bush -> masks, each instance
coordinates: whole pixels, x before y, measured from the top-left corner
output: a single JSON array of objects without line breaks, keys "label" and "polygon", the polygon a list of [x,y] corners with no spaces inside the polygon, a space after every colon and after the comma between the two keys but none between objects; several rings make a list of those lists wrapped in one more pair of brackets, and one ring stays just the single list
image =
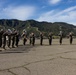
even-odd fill
[{"label": "bush", "polygon": [[59,39],[59,36],[53,36],[53,39]]}]

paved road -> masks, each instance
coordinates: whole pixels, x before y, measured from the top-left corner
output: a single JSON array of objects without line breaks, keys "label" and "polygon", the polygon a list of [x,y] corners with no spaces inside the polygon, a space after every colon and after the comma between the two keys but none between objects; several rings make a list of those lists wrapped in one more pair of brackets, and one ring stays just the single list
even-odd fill
[{"label": "paved road", "polygon": [[[53,43],[53,45],[51,46],[49,46],[47,41],[45,39],[44,43],[46,43],[42,46],[38,45],[38,44],[33,47],[28,45],[26,46],[20,46],[17,48],[10,49],[1,51],[0,54],[0,75],[76,75],[76,41],[75,39],[73,45],[69,45],[69,44],[68,40],[64,40],[63,45],[59,45],[58,42],[58,40],[54,40]],[[39,42],[40,41],[36,42],[39,43]]]}]

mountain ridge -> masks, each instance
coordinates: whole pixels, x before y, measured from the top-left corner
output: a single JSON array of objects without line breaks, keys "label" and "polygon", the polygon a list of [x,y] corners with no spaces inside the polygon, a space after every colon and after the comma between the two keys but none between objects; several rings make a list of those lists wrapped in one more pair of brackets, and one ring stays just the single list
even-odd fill
[{"label": "mountain ridge", "polygon": [[11,19],[0,19],[0,30],[2,27],[6,29],[10,28],[10,29],[14,28],[20,31],[21,32],[23,32],[21,31],[25,29],[29,32],[27,33],[33,32],[37,33],[42,32],[44,32],[47,36],[49,32],[53,32],[55,35],[59,35],[58,34],[61,29],[64,33],[64,35],[66,35],[70,32],[72,32],[70,31],[74,32],[75,35],[76,33],[76,26],[72,24],[70,24],[63,22],[53,22],[55,23],[43,21],[41,22],[33,20],[34,19],[29,20],[21,21],[23,20]]}]

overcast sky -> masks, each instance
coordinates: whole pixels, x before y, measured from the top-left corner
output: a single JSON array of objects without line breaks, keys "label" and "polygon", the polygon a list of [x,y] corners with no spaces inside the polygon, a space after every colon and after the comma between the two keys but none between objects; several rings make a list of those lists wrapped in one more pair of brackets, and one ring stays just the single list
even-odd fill
[{"label": "overcast sky", "polygon": [[33,19],[39,21],[55,22],[65,22],[76,25],[76,0],[0,0],[0,19],[13,19],[26,20]]}]

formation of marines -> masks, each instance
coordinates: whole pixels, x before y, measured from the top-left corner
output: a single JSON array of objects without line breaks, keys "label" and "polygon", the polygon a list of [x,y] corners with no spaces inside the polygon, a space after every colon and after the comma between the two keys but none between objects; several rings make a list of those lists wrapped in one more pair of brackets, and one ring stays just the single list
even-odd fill
[{"label": "formation of marines", "polygon": [[5,50],[6,43],[7,45],[10,49],[11,44],[13,49],[14,48],[15,48],[16,45],[18,47],[19,40],[19,36],[20,34],[18,33],[20,32],[14,29],[11,31],[10,29],[6,30],[1,29],[0,32],[0,47],[3,47]]},{"label": "formation of marines", "polygon": [[[6,44],[10,49],[10,47],[14,48],[19,46],[19,41],[21,37],[23,40],[23,45],[26,45],[27,39],[27,33],[24,29],[22,35],[20,35],[19,31],[15,29],[11,30],[12,29],[5,30],[1,29],[0,32],[0,47],[4,48],[5,50]],[[35,45],[35,37],[36,37],[34,33],[31,33],[29,36],[29,44],[33,46]],[[52,45],[52,40],[53,36],[52,38],[53,34],[51,31],[48,35],[49,46],[50,45]],[[39,35],[40,39],[40,45],[43,45],[44,34],[41,32],[40,33],[40,37]],[[61,32],[60,30],[59,37],[60,37],[59,40],[60,46],[62,44],[63,34],[62,30]],[[73,34],[71,31],[69,34],[70,41],[69,39],[70,43],[71,44],[72,44],[73,38]]]}]

